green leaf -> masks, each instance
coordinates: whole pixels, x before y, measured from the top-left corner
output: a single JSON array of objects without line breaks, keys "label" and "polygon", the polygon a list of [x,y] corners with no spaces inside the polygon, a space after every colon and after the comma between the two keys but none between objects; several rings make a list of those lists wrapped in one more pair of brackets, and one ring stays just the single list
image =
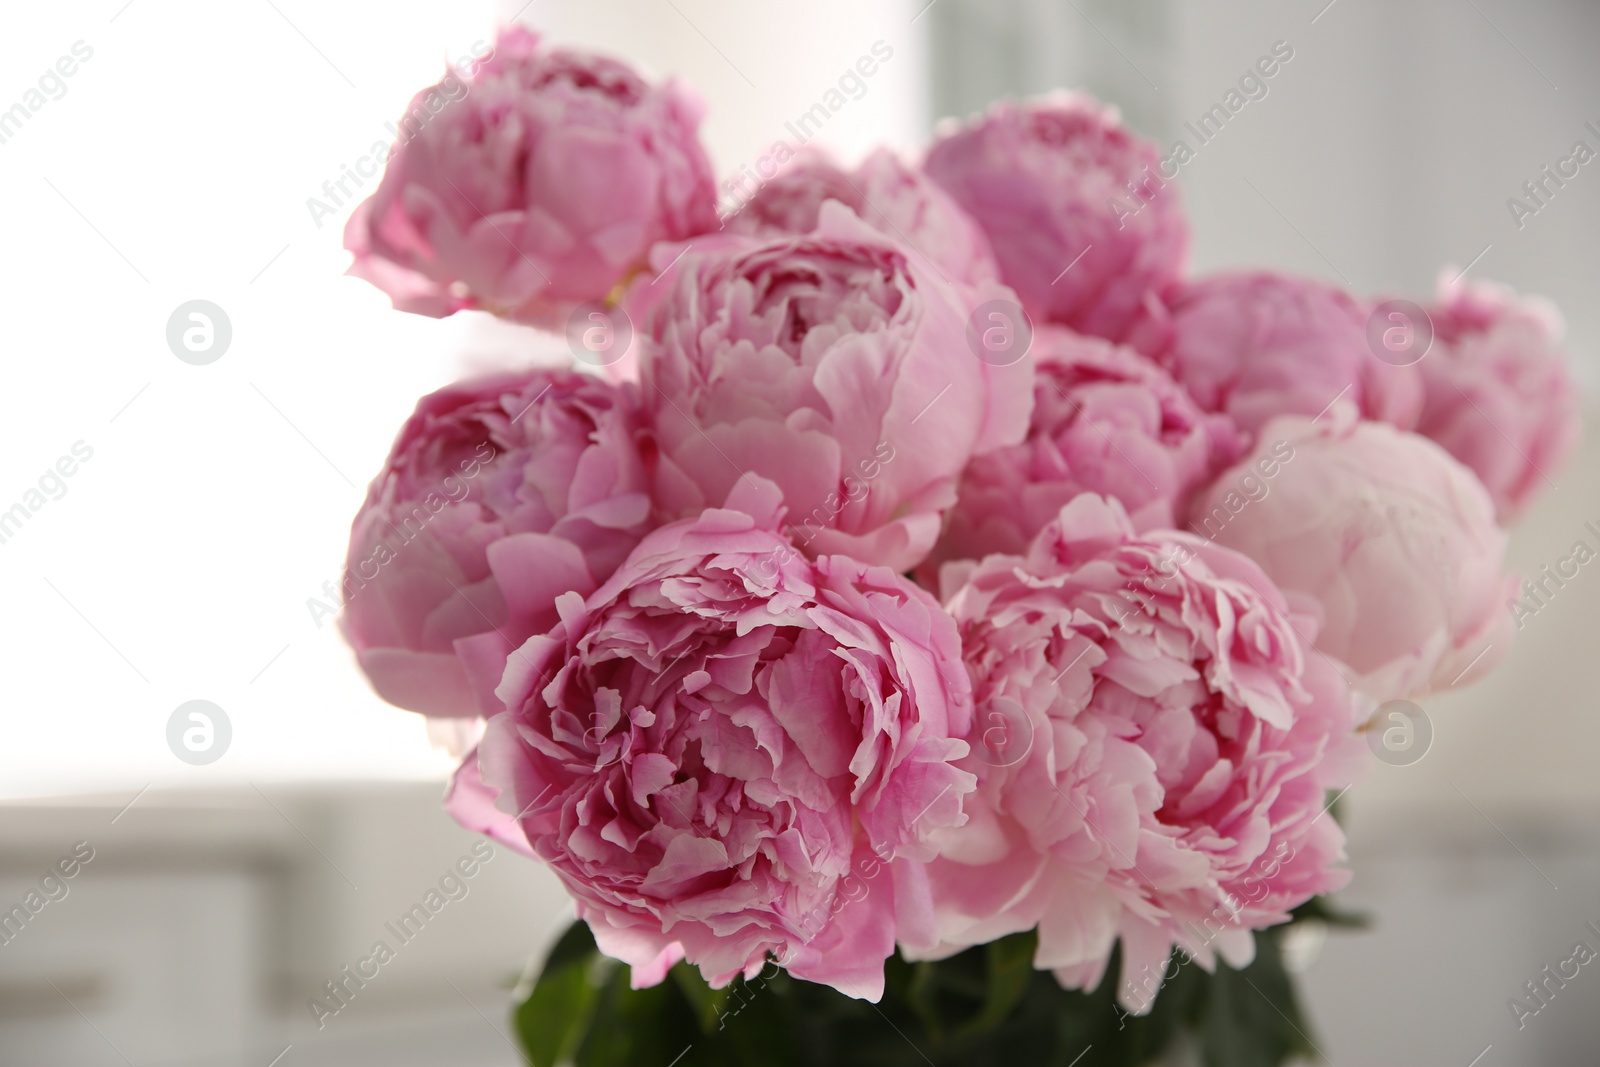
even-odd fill
[{"label": "green leaf", "polygon": [[[676,983],[670,981],[639,990],[631,989],[628,969],[617,967],[601,993],[593,1022],[574,1060],[576,1067],[667,1067],[695,1045],[702,1036],[693,1009]],[[712,1062],[704,1056],[694,1059],[695,1067]]]},{"label": "green leaf", "polygon": [[1140,1015],[1125,1010],[1116,999],[1116,988],[1121,976],[1121,946],[1115,948],[1100,985],[1091,994],[1061,990],[1049,974],[1041,975],[1049,984],[1044,990],[1057,1014],[1056,1041],[1051,1064],[1057,1067],[1141,1067],[1158,1062],[1184,1027],[1184,1020],[1197,988],[1208,977],[1191,963],[1165,969],[1163,982],[1148,1013]]},{"label": "green leaf", "polygon": [[988,973],[986,992],[982,1011],[959,1028],[958,1036],[968,1036],[989,1031],[1011,1016],[1027,992],[1034,976],[1033,961],[1037,938],[1031,932],[999,939],[983,947]]},{"label": "green leaf", "polygon": [[942,1038],[943,1026],[937,1001],[940,973],[932,961],[920,961],[911,965],[911,977],[906,990],[906,1002],[922,1027],[935,1042]]},{"label": "green leaf", "polygon": [[1319,921],[1326,923],[1329,927],[1351,929],[1365,929],[1371,925],[1371,917],[1365,913],[1346,911],[1335,906],[1330,898],[1323,895],[1311,898],[1291,912],[1290,922]]},{"label": "green leaf", "polygon": [[545,971],[565,966],[574,962],[588,962],[601,957],[588,925],[581,920],[575,920],[566,930],[551,949],[543,965]]},{"label": "green leaf", "polygon": [[1181,956],[1168,965],[1150,1013],[1134,1016],[1119,1009],[1115,994],[1120,975],[1120,950],[1114,953],[1100,987],[1091,992],[1063,991],[1052,974],[1032,969],[1036,940],[1032,932],[1010,936],[938,961],[911,963],[896,954],[885,963],[885,995],[874,1005],[771,968],[749,982],[737,977],[725,990],[711,990],[693,967],[677,965],[668,980],[650,989],[631,990],[629,969],[598,954],[586,928],[579,925],[561,937],[517,1014],[518,1028],[534,1067],[858,1067],[1149,1067],[1182,1040],[1194,1045],[1208,1067],[1280,1067],[1291,1056],[1315,1051],[1272,932],[1258,934],[1256,961],[1240,972],[1220,964],[1213,975]]},{"label": "green leaf", "polygon": [[812,1061],[804,1057],[798,1027],[802,1025],[813,1028],[825,1025],[826,1008],[807,1014],[795,987],[804,984],[780,972],[768,978],[777,968],[770,965],[753,979],[736,978],[728,987],[713,1029],[685,1061],[685,1067],[701,1067],[712,1062],[737,1067],[747,1064],[759,1064],[763,1067],[804,1067]]},{"label": "green leaf", "polygon": [[596,972],[616,968],[599,954],[587,925],[580,921],[570,926],[552,949],[530,993],[514,1012],[514,1024],[528,1059],[536,1067],[554,1067],[571,1063],[588,1031],[600,991]]},{"label": "green leaf", "polygon": [[1255,961],[1241,971],[1220,963],[1206,986],[1199,1022],[1201,1047],[1207,1067],[1278,1067],[1294,1056],[1320,1056],[1308,1035],[1311,1027],[1300,1011],[1291,978],[1284,969],[1276,937],[1271,932],[1257,932]]},{"label": "green leaf", "polygon": [[719,1029],[719,1020],[736,986],[743,986],[742,978],[721,990],[712,989],[697,969],[688,964],[680,962],[673,967],[669,973],[679,990],[695,1011],[699,1026],[702,1032],[709,1034]]}]

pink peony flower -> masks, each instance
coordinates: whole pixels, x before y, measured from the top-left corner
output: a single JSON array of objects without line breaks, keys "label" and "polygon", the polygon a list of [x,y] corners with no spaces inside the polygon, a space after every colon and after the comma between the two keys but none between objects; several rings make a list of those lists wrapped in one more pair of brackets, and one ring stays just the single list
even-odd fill
[{"label": "pink peony flower", "polygon": [[652,532],[605,585],[585,600],[574,592],[559,599],[560,625],[530,640],[511,658],[498,692],[508,710],[491,718],[477,756],[463,764],[447,804],[460,820],[549,863],[576,899],[602,950],[633,965],[635,986],[655,984],[680,957],[697,965],[714,986],[759,969],[771,954],[794,975],[876,1000],[899,927],[929,922],[921,902],[903,894],[938,831],[958,824],[973,775],[955,768],[971,725],[971,696],[953,623],[933,598],[891,571],[835,556],[809,562],[778,532],[778,491],[759,480],[729,503],[753,511],[711,510]]},{"label": "pink peony flower", "polygon": [[1119,936],[1123,949],[1119,999],[1131,1010],[1147,1009],[1173,945],[1211,970],[1218,955],[1237,968],[1253,957],[1251,930],[1288,920],[1288,911],[1313,895],[1341,888],[1343,836],[1334,819],[1323,817],[1327,789],[1349,783],[1363,766],[1364,747],[1354,733],[1360,711],[1346,683],[1298,634],[1311,620],[1292,618],[1285,600],[1250,559],[1176,530],[1138,534],[1120,503],[1087,493],[1067,504],[1022,555],[946,565],[944,585],[974,686],[974,752],[961,763],[980,778],[965,825],[940,835],[941,857],[926,869],[937,917],[937,940],[908,946],[914,955],[937,956],[1038,926],[1037,968],[1052,970],[1066,988],[1096,988]]},{"label": "pink peony flower", "polygon": [[[1431,440],[1388,426],[1344,416],[1317,421],[1291,416],[1264,426],[1254,452],[1195,498],[1190,527],[1252,558],[1293,600],[1319,616],[1316,648],[1354,669],[1357,686],[1377,699],[1424,695],[1471,681],[1497,663],[1509,649],[1513,619],[1504,606],[1517,585],[1503,570],[1507,536],[1496,524],[1492,502],[1478,479]],[[1270,450],[1281,465],[1269,482],[1253,476]]]},{"label": "pink peony flower", "polygon": [[1163,364],[1205,410],[1225,412],[1252,434],[1273,416],[1297,414],[1317,416],[1333,406],[1350,407],[1365,417],[1412,428],[1421,406],[1421,377],[1415,365],[1399,366],[1377,359],[1366,340],[1369,308],[1340,289],[1312,280],[1264,271],[1227,273],[1176,285],[1151,302],[1127,341]]},{"label": "pink peony flower", "polygon": [[353,524],[344,580],[343,630],[378,695],[397,706],[431,715],[468,717],[497,708],[492,693],[513,644],[555,623],[555,596],[571,589],[586,594],[607,578],[651,527],[646,472],[635,442],[640,430],[635,390],[566,371],[535,370],[453,385],[423,398],[404,426]]},{"label": "pink peony flower", "polygon": [[762,238],[807,234],[816,228],[824,200],[839,200],[871,226],[915,253],[946,279],[974,285],[998,281],[999,269],[985,234],[942,188],[887,149],[877,148],[852,174],[819,149],[805,147],[775,178],[763,183],[750,199],[726,224],[730,231]]},{"label": "pink peony flower", "polygon": [[802,146],[798,151],[784,158],[777,176],[759,183],[752,194],[725,221],[725,231],[762,239],[810,233],[818,223],[822,202],[837,199],[859,215],[862,199],[851,174],[827,151],[811,146]]},{"label": "pink peony flower", "polygon": [[1032,318],[1060,322],[1081,332],[1118,339],[1137,314],[1148,289],[1157,289],[1181,276],[1190,235],[1175,186],[1161,180],[1157,146],[1125,130],[1115,111],[1086,96],[1060,93],[1025,101],[1001,101],[975,121],[946,130],[929,152],[924,168],[985,230],[1000,264],[1003,280],[1015,289]]},{"label": "pink peony flower", "polygon": [[938,563],[956,558],[980,558],[992,553],[1019,554],[1074,496],[1086,491],[1116,498],[1130,511],[1137,528],[1173,527],[1185,512],[1189,495],[1242,455],[1246,441],[1227,416],[1202,413],[1183,389],[1160,368],[1135,351],[1045,325],[1034,334],[1036,377],[1033,412],[1025,441],[976,458],[967,467],[945,532],[924,568],[931,580]]},{"label": "pink peony flower", "polygon": [[672,293],[657,300],[641,333],[643,402],[654,424],[664,459],[657,497],[667,512],[684,517],[721,502],[748,471],[782,487],[794,535],[809,555],[840,553],[903,571],[922,560],[937,538],[942,510],[953,504],[958,476],[972,456],[1022,439],[1031,402],[1032,366],[1025,357],[1002,367],[979,357],[967,339],[969,319],[982,299],[1010,295],[1003,287],[975,290],[945,284],[838,203],[824,203],[815,232],[731,249],[720,239],[703,255],[690,248],[672,272]]},{"label": "pink peony flower", "polygon": [[451,77],[418,95],[406,120],[408,139],[393,149],[378,191],[351,216],[344,240],[356,259],[349,272],[382,288],[401,309],[439,317],[469,307],[540,325],[558,325],[574,306],[603,298],[641,266],[656,241],[682,239],[715,228],[715,187],[710,163],[696,136],[702,107],[674,82],[654,88],[626,65],[612,59],[559,49],[542,49],[537,35],[519,26],[502,30],[492,55],[468,83]]},{"label": "pink peony flower", "polygon": [[1493,285],[1451,284],[1441,275],[1438,305],[1427,309],[1435,331],[1435,347],[1420,365],[1426,392],[1418,429],[1475,472],[1489,490],[1502,523],[1511,522],[1569,459],[1581,437],[1578,391],[1561,341],[1565,327],[1555,307],[1543,300],[1516,298],[1509,290]]}]

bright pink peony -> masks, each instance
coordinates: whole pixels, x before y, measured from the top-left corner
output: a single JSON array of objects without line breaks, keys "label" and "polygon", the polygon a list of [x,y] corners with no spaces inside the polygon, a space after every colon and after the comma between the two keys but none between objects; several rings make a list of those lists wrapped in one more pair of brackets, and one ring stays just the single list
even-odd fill
[{"label": "bright pink peony", "polygon": [[1137,533],[1120,503],[1085,494],[1066,506],[1022,556],[999,556],[945,567],[947,606],[958,622],[975,700],[974,753],[961,763],[981,778],[964,827],[940,835],[941,858],[926,868],[938,918],[938,943],[910,944],[914,954],[936,956],[1038,926],[1035,967],[1052,970],[1067,988],[1096,988],[1119,936],[1123,950],[1119,997],[1129,1009],[1146,1009],[1174,944],[1210,970],[1218,955],[1237,968],[1253,958],[1251,930],[1287,920],[1290,908],[1344,884],[1341,830],[1324,812],[1327,790],[1349,783],[1362,765],[1358,706],[1339,674],[1308,647],[1279,592],[1250,560],[1180,531]]},{"label": "bright pink peony", "polygon": [[1033,342],[1036,370],[1033,413],[1025,441],[974,459],[962,477],[957,505],[950,512],[948,526],[924,570],[948,559],[980,558],[991,553],[1018,554],[1078,493],[1091,492],[1119,499],[1139,528],[1174,527],[1186,510],[1188,496],[1243,453],[1246,441],[1227,416],[1204,413],[1163,370],[1133,350],[1051,326],[1037,328]]},{"label": "bright pink peony", "polygon": [[[701,106],[673,81],[655,88],[624,64],[608,58],[539,46],[539,36],[519,26],[503,30],[490,57],[470,82],[447,81],[418,95],[406,120],[410,139],[394,148],[378,191],[354,212],[346,228],[346,246],[356,258],[349,272],[382,288],[400,309],[438,316],[471,307],[539,325],[557,325],[579,303],[604,298],[641,266],[655,241],[681,239],[716,228],[712,167],[696,136]],[[434,114],[427,101],[445,101]]]},{"label": "bright pink peony", "polygon": [[[1514,621],[1505,606],[1517,583],[1503,572],[1507,535],[1496,525],[1492,500],[1476,477],[1431,440],[1388,426],[1343,416],[1316,421],[1294,416],[1267,424],[1253,453],[1197,496],[1190,516],[1191,528],[1251,557],[1293,600],[1320,616],[1316,648],[1354,669],[1357,686],[1379,700],[1422,695],[1468,682],[1496,664],[1509,649]],[[1271,481],[1254,477],[1270,450],[1282,464]]]},{"label": "bright pink peony", "polygon": [[1003,280],[1015,289],[1032,318],[1060,322],[1081,332],[1118,339],[1139,311],[1147,290],[1161,288],[1181,275],[1190,238],[1176,186],[1161,180],[1157,146],[1124,129],[1116,112],[1085,96],[1060,93],[1025,101],[1001,101],[975,121],[947,130],[929,153],[924,168],[984,229],[999,261]]},{"label": "bright pink peony", "polygon": [[815,232],[730,248],[724,239],[703,255],[691,248],[667,278],[672,294],[657,301],[642,329],[642,397],[665,456],[657,497],[669,513],[685,517],[721,503],[747,472],[770,479],[783,489],[793,535],[809,556],[838,553],[903,571],[922,560],[937,538],[942,510],[953,504],[958,476],[972,456],[1022,440],[1032,399],[1032,365],[1026,357],[1002,367],[978,358],[967,337],[967,323],[980,300],[1010,295],[1002,286],[980,291],[946,284],[838,203],[825,203]]},{"label": "bright pink peony", "polygon": [[839,200],[870,225],[934,265],[933,270],[952,280],[974,285],[997,281],[1000,273],[987,238],[975,222],[939,186],[886,149],[876,149],[852,174],[819,149],[803,147],[794,161],[787,163],[778,176],[764,183],[726,225],[730,231],[763,238],[805,234],[816,228],[823,200]]},{"label": "bright pink peony", "polygon": [[636,441],[641,432],[635,390],[571,372],[539,370],[460,383],[424,397],[404,426],[353,524],[344,582],[343,630],[378,695],[401,707],[431,715],[472,716],[495,708],[492,693],[512,645],[555,623],[554,598],[567,590],[589,593],[612,572],[651,527],[646,474]]},{"label": "bright pink peony", "polygon": [[1273,416],[1297,414],[1316,416],[1333,406],[1353,408],[1364,417],[1411,428],[1422,405],[1420,376],[1416,366],[1398,366],[1379,360],[1368,345],[1367,330],[1369,308],[1341,290],[1313,280],[1264,271],[1220,274],[1175,286],[1149,302],[1145,315],[1129,336],[1129,343],[1162,362],[1205,410],[1225,412],[1252,434]]},{"label": "bright pink peony", "polygon": [[586,600],[570,593],[560,599],[561,624],[528,642],[511,658],[499,692],[507,710],[491,719],[477,755],[459,773],[448,805],[461,821],[548,861],[571,892],[603,951],[633,965],[635,986],[658,983],[675,960],[686,957],[717,987],[760,968],[770,953],[793,974],[875,1001],[900,925],[926,925],[925,903],[904,894],[937,831],[957,825],[973,777],[952,763],[966,754],[973,709],[954,624],[931,597],[891,571],[835,556],[808,562],[778,531],[778,494],[761,482],[734,502],[761,515],[715,509],[651,533],[606,584]]},{"label": "bright pink peony", "polygon": [[1502,523],[1512,521],[1568,460],[1580,440],[1579,395],[1561,341],[1565,327],[1554,306],[1542,300],[1516,298],[1510,291],[1493,285],[1451,284],[1441,275],[1438,305],[1427,309],[1435,331],[1434,348],[1421,363],[1426,398],[1417,431],[1434,440],[1476,473],[1490,491]]}]

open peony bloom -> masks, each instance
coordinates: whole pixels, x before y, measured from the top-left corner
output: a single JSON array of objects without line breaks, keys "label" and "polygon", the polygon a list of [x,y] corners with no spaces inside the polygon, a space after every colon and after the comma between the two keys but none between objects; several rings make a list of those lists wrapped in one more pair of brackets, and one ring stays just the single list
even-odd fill
[{"label": "open peony bloom", "polygon": [[[1381,424],[1334,416],[1317,421],[1289,416],[1264,426],[1254,452],[1195,498],[1190,527],[1254,559],[1277,585],[1320,618],[1315,647],[1356,671],[1356,685],[1378,700],[1423,695],[1469,682],[1496,664],[1508,652],[1514,621],[1505,606],[1517,583],[1503,571],[1507,537],[1496,524],[1492,500],[1476,477],[1431,440]],[[1269,482],[1256,477],[1270,453],[1282,464]]]},{"label": "open peony bloom", "polygon": [[726,222],[728,231],[764,238],[808,233],[817,226],[822,202],[830,199],[842,202],[867,223],[934,265],[933,270],[950,280],[974,284],[998,281],[999,269],[985,234],[942,188],[884,148],[875,149],[852,174],[819,149],[805,147],[776,177],[762,184],[748,202]]},{"label": "open peony bloom", "polygon": [[499,691],[507,710],[491,718],[477,755],[462,766],[447,804],[457,818],[549,863],[567,886],[603,951],[633,965],[635,987],[660,982],[673,962],[686,957],[717,987],[760,968],[770,955],[796,976],[876,1001],[900,926],[928,924],[925,901],[907,894],[938,830],[958,826],[973,777],[953,764],[966,753],[972,701],[953,622],[930,596],[893,572],[834,556],[808,562],[778,531],[778,493],[765,482],[729,501],[758,514],[714,509],[659,529],[587,600],[572,592],[559,599],[561,623],[514,653]]},{"label": "open peony bloom", "polygon": [[937,564],[953,558],[980,558],[991,553],[1018,554],[1078,493],[1091,492],[1119,499],[1139,528],[1174,527],[1185,512],[1189,495],[1244,452],[1245,439],[1227,416],[1203,413],[1166,372],[1133,350],[1052,326],[1041,326],[1033,336],[1036,377],[1033,412],[1025,441],[975,458],[964,473],[946,530],[925,568],[931,579]]},{"label": "open peony bloom", "polygon": [[437,716],[472,716],[496,709],[492,693],[512,644],[555,623],[554,598],[567,590],[589,593],[614,570],[651,527],[647,477],[635,442],[640,430],[635,390],[567,371],[538,370],[459,383],[423,398],[403,428],[353,524],[344,580],[343,630],[378,695],[402,708]]},{"label": "open peony bloom", "polygon": [[[605,297],[642,265],[656,241],[683,239],[717,227],[712,167],[696,136],[701,106],[674,82],[654,87],[621,61],[566,50],[541,48],[537,35],[522,27],[502,30],[492,55],[470,81],[448,80],[418,95],[404,124],[409,138],[393,150],[378,190],[349,219],[344,240],[356,259],[349,272],[383,289],[400,309],[440,317],[468,307],[539,325],[559,325],[572,307]],[[434,111],[425,101],[445,101]]]},{"label": "open peony bloom", "polygon": [[1162,363],[1205,410],[1226,412],[1245,430],[1254,434],[1269,419],[1279,415],[1318,415],[1333,406],[1353,409],[1363,417],[1412,428],[1421,406],[1421,377],[1416,365],[1399,366],[1379,360],[1369,346],[1366,333],[1369,308],[1338,288],[1316,281],[1270,271],[1224,273],[1175,285],[1150,301],[1143,318],[1130,334],[1128,342]]},{"label": "open peony bloom", "polygon": [[685,517],[721,503],[748,471],[781,487],[794,537],[808,555],[839,553],[904,572],[919,563],[936,541],[943,509],[954,503],[957,478],[972,456],[1022,440],[1032,399],[1032,364],[1026,357],[1003,366],[980,359],[968,342],[968,322],[981,300],[1010,295],[1002,286],[978,290],[948,284],[836,202],[825,202],[815,231],[798,237],[710,241],[704,253],[691,247],[667,276],[671,294],[656,300],[642,329],[642,401],[654,427],[663,459],[657,498],[667,512]]},{"label": "open peony bloom", "polygon": [[1282,596],[1251,560],[1183,532],[1137,532],[1120,503],[1087,493],[1064,507],[1024,554],[946,565],[943,581],[975,692],[974,751],[962,764],[980,777],[964,826],[941,835],[941,857],[926,868],[937,917],[937,943],[908,944],[911,953],[935,957],[1037,925],[1036,968],[1052,970],[1067,988],[1097,988],[1118,938],[1123,950],[1118,997],[1129,1010],[1148,1010],[1174,944],[1209,970],[1218,956],[1238,968],[1253,958],[1252,929],[1287,921],[1288,911],[1312,896],[1342,887],[1343,834],[1325,810],[1327,790],[1348,784],[1362,767],[1358,704],[1337,671],[1307,646]]},{"label": "open peony bloom", "polygon": [[1434,440],[1476,473],[1490,491],[1503,524],[1513,520],[1569,459],[1580,438],[1579,395],[1561,342],[1565,327],[1555,307],[1543,300],[1517,298],[1502,286],[1462,283],[1452,285],[1441,275],[1438,305],[1427,308],[1435,331],[1434,347],[1420,364],[1426,393],[1418,432]]},{"label": "open peony bloom", "polygon": [[1190,237],[1176,185],[1162,181],[1158,147],[1123,128],[1116,111],[1084,95],[1057,93],[1025,101],[1001,101],[976,120],[946,129],[928,153],[924,168],[984,229],[1001,266],[1002,279],[1016,291],[1033,319],[1057,321],[1084,333],[1119,339],[1140,309],[1147,290],[1158,289],[1181,276]]}]

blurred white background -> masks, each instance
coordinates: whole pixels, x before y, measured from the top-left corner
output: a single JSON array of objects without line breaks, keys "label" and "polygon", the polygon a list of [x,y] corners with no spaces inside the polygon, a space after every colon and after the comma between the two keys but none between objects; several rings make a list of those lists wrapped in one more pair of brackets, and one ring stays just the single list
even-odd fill
[{"label": "blurred white background", "polygon": [[[338,573],[347,525],[395,430],[419,395],[495,360],[532,358],[549,345],[468,314],[440,322],[396,313],[371,286],[342,276],[344,204],[318,227],[306,203],[376,141],[414,93],[513,15],[563,41],[607,50],[696,85],[710,109],[704,132],[724,176],[755,160],[877,40],[895,50],[863,95],[831,120],[822,139],[849,158],[881,140],[913,152],[941,114],[967,114],[998,94],[1082,86],[1121,106],[1132,125],[1166,144],[1279,40],[1295,57],[1180,176],[1194,222],[1196,270],[1243,263],[1299,271],[1367,291],[1426,296],[1446,262],[1558,300],[1586,382],[1600,369],[1600,172],[1587,167],[1519,230],[1505,201],[1600,122],[1600,8],[1580,0],[1198,0],[886,0],[761,6],[727,0],[349,0],[335,6],[301,0],[102,0],[8,8],[0,41],[0,113],[20,101],[63,56],[92,52],[0,146],[7,386],[0,394],[0,512],[81,440],[94,454],[0,549],[0,642],[6,667],[0,723],[0,906],[8,907],[81,840],[96,856],[0,955],[0,1062],[8,1064],[516,1064],[505,1035],[510,981],[565,917],[561,895],[533,864],[498,854],[423,934],[320,1031],[306,1004],[474,844],[436,805],[449,761],[429,747],[420,721],[373,698],[330,625],[307,606]],[[1469,692],[1428,704],[1437,735],[1424,761],[1378,771],[1345,799],[1356,878],[1346,900],[1375,918],[1367,934],[1334,934],[1305,979],[1319,1045],[1333,1064],[1592,1064],[1600,1039],[1600,978],[1585,971],[1519,1032],[1506,1003],[1600,921],[1599,657],[1600,579],[1585,571],[1527,625],[1502,670]],[[1562,555],[1600,511],[1600,444],[1592,441],[1513,536],[1513,563],[1531,572]],[[230,348],[207,367],[179,362],[165,343],[168,316],[192,298],[219,304],[233,325]],[[233,738],[216,763],[190,767],[167,748],[167,718],[193,698],[224,708]]]}]

